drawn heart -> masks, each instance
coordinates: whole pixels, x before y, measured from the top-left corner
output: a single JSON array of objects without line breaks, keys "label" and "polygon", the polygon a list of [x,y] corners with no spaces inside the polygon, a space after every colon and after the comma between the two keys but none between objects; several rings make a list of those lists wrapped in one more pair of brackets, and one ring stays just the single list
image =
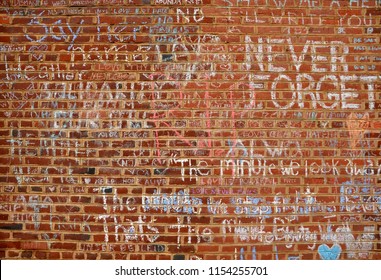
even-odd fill
[{"label": "drawn heart", "polygon": [[91,179],[89,178],[85,178],[84,180],[86,184],[89,184],[91,181]]},{"label": "drawn heart", "polygon": [[318,252],[320,256],[321,259],[326,260],[338,260],[342,250],[340,246],[341,245],[336,244],[334,245],[330,248],[325,244],[323,244],[318,247]]},{"label": "drawn heart", "polygon": [[48,48],[48,46],[46,45],[41,45],[39,46],[32,46],[29,50],[29,51],[32,55],[32,57],[39,61],[43,58],[43,54],[39,52],[43,52],[47,50]]}]

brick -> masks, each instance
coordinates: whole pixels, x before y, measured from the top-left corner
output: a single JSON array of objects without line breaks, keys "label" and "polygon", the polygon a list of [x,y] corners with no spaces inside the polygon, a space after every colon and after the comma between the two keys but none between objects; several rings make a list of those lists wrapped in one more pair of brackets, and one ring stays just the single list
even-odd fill
[{"label": "brick", "polygon": [[97,254],[91,253],[87,253],[86,256],[88,258],[85,258],[89,260],[93,260],[97,259]]},{"label": "brick", "polygon": [[113,259],[113,255],[108,253],[101,253],[100,259],[104,260],[108,260]]},{"label": "brick", "polygon": [[12,251],[8,251],[8,256],[6,257],[11,258],[19,258],[21,254],[21,252],[17,251],[19,252]]},{"label": "brick", "polygon": [[3,239],[9,239],[10,237],[10,233],[6,232],[0,232],[0,238]]},{"label": "brick", "polygon": [[142,255],[132,254],[130,256],[130,260],[142,260],[143,256]]},{"label": "brick", "polygon": [[86,234],[64,234],[64,239],[67,240],[81,240],[85,241],[90,239],[90,235]]},{"label": "brick", "polygon": [[174,246],[170,245],[172,246],[168,246],[168,251],[171,252],[177,252],[190,253],[195,252],[195,250],[194,246],[182,246],[180,247]]},{"label": "brick", "polygon": [[7,230],[21,230],[23,229],[23,225],[21,224],[2,224],[1,226],[0,224],[0,229]]},{"label": "brick", "polygon": [[35,255],[36,259],[48,259],[48,253],[46,252],[36,252]]},{"label": "brick", "polygon": [[[58,250],[62,249],[63,250],[76,250],[77,244],[75,243],[64,243],[54,242],[50,244],[50,248],[53,250],[57,249]],[[76,240],[75,238],[74,240]]]},{"label": "brick", "polygon": [[61,255],[62,259],[66,259],[70,260],[73,259],[73,253],[71,252],[62,252]]},{"label": "brick", "polygon": [[33,252],[31,251],[23,251],[21,254],[21,258],[26,259],[31,259],[33,254]]},{"label": "brick", "polygon": [[48,258],[51,259],[60,259],[61,253],[57,252],[49,252],[48,254]]},{"label": "brick", "polygon": [[49,248],[48,243],[46,242],[22,242],[21,244],[21,248],[25,250],[48,250]]},{"label": "brick", "polygon": [[17,239],[21,239],[28,240],[38,239],[38,235],[36,234],[31,233],[17,232],[13,232],[13,238]]}]

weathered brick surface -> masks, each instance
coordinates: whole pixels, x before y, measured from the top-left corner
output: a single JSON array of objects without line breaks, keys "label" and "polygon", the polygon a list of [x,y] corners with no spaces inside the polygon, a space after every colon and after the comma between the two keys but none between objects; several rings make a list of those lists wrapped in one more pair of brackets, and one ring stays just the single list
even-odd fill
[{"label": "weathered brick surface", "polygon": [[1,0],[0,15],[0,258],[6,259],[381,259],[381,208],[381,63],[381,0],[25,0]]}]

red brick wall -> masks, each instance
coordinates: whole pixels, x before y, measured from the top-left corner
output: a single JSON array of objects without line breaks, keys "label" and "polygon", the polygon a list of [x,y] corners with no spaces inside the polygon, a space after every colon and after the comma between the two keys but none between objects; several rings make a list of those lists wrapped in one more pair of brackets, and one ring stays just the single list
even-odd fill
[{"label": "red brick wall", "polygon": [[56,259],[380,259],[381,201],[381,132],[381,63],[381,0],[327,0],[1,0],[0,15],[0,106],[1,258]]}]

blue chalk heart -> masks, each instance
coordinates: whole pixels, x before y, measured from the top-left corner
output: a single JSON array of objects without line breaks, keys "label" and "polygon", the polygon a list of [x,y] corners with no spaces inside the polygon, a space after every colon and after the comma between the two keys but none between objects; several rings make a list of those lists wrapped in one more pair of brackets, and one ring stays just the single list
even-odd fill
[{"label": "blue chalk heart", "polygon": [[339,259],[340,254],[342,250],[340,246],[341,245],[336,244],[334,245],[330,248],[325,244],[323,244],[318,247],[318,252],[322,260],[335,260]]}]

